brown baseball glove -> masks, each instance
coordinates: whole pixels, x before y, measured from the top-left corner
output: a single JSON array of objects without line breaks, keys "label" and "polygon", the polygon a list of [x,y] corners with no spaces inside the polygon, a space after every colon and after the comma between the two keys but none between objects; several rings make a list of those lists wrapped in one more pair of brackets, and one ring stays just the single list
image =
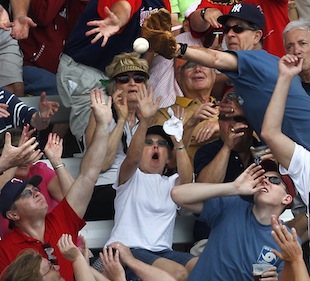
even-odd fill
[{"label": "brown baseball glove", "polygon": [[144,21],[141,32],[141,36],[148,40],[150,45],[150,49],[168,59],[173,58],[176,52],[176,41],[171,31],[172,24],[171,23],[171,15],[166,9],[162,8],[155,12],[151,13]]}]

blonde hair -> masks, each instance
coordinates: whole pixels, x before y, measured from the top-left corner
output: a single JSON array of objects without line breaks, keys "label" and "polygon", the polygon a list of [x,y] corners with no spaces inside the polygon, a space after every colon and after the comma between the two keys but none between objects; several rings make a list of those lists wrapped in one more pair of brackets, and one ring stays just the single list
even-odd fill
[{"label": "blonde hair", "polygon": [[118,75],[123,73],[130,72],[140,72],[144,73],[149,79],[149,73],[148,75],[149,67],[148,63],[145,59],[141,59],[139,54],[135,52],[129,53],[125,53],[125,52],[118,55],[116,55],[110,65],[108,65],[105,69],[105,71],[110,80],[109,84],[107,85],[107,89],[109,93],[115,92],[116,88],[115,82],[113,78]]},{"label": "blonde hair", "polygon": [[43,277],[40,271],[40,267],[42,259],[42,257],[39,253],[32,249],[27,249],[22,251],[10,265],[8,265],[2,273],[0,279],[0,281],[42,281]]}]

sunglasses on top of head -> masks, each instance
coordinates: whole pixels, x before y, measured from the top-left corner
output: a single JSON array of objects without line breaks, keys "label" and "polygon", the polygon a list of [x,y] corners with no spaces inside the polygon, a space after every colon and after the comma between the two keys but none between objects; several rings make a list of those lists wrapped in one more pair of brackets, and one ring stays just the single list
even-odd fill
[{"label": "sunglasses on top of head", "polygon": [[226,25],[223,27],[223,32],[224,34],[228,34],[231,29],[234,30],[232,31],[238,34],[244,32],[246,30],[256,31],[255,30],[255,28],[247,26],[237,25],[232,26]]},{"label": "sunglasses on top of head", "polygon": [[137,83],[143,83],[147,81],[147,77],[145,75],[141,74],[135,74],[131,75],[127,74],[123,74],[115,77],[115,81],[121,84],[127,84],[130,80],[132,77],[136,84]]}]

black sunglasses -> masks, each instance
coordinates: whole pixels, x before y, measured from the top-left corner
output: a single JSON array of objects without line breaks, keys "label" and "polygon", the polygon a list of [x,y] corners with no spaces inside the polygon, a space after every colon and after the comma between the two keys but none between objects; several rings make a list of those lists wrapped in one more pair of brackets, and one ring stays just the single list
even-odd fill
[{"label": "black sunglasses", "polygon": [[147,77],[145,75],[141,74],[137,74],[131,75],[127,74],[123,74],[115,77],[115,81],[121,84],[127,84],[130,80],[132,78],[134,79],[135,83],[143,83],[147,81]]},{"label": "black sunglasses", "polygon": [[248,122],[246,118],[242,116],[226,117],[225,114],[220,114],[219,116],[219,120],[224,121],[234,121],[238,123],[244,123],[248,124]]},{"label": "black sunglasses", "polygon": [[282,183],[284,187],[286,192],[289,193],[287,187],[284,183],[279,177],[275,176],[269,176],[271,177],[265,176],[266,180],[267,178],[269,182],[276,185],[280,185]]},{"label": "black sunglasses", "polygon": [[145,139],[145,145],[150,146],[154,145],[154,143],[158,143],[156,144],[160,147],[168,147],[168,142],[165,140],[160,140],[154,141],[151,139]]},{"label": "black sunglasses", "polygon": [[238,34],[244,32],[246,30],[256,31],[255,30],[255,28],[251,27],[244,26],[240,25],[236,25],[232,26],[225,25],[223,28],[223,32],[224,34],[228,34],[231,29],[236,33]]}]

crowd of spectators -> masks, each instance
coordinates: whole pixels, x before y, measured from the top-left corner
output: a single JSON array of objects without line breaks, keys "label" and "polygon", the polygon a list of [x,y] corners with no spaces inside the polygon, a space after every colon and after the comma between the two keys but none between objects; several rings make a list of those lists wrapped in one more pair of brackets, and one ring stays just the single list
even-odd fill
[{"label": "crowd of spectators", "polygon": [[[189,280],[249,280],[253,278],[252,264],[260,263],[269,264],[270,268],[261,275],[260,280],[309,280],[309,214],[310,86],[310,21],[307,1],[291,0],[180,1],[176,0],[67,0],[55,1],[33,0],[0,0],[0,206],[0,280],[78,280],[112,280],[182,281]],[[90,264],[87,241],[78,234],[88,221],[115,220],[109,241],[103,243],[95,264]],[[183,210],[195,219],[194,234],[193,248],[178,251],[173,248],[173,233],[176,217]],[[62,161],[67,128],[78,144],[81,161],[78,175],[74,178]],[[61,105],[70,109],[70,117],[65,127],[50,127],[51,120]],[[133,50],[133,43],[142,33],[150,43],[149,50],[141,54]],[[40,96],[39,107],[33,108],[18,98],[26,96]],[[286,209],[291,210],[295,218],[286,223],[278,219]],[[264,154],[256,161],[251,148],[264,145]],[[159,9],[166,9],[161,15],[169,15],[169,19],[156,19]],[[151,29],[142,23],[155,18],[156,23]],[[62,105],[48,98],[58,94]],[[45,132],[48,136],[44,144],[38,135]],[[43,158],[48,159],[51,168],[39,160]]]}]

